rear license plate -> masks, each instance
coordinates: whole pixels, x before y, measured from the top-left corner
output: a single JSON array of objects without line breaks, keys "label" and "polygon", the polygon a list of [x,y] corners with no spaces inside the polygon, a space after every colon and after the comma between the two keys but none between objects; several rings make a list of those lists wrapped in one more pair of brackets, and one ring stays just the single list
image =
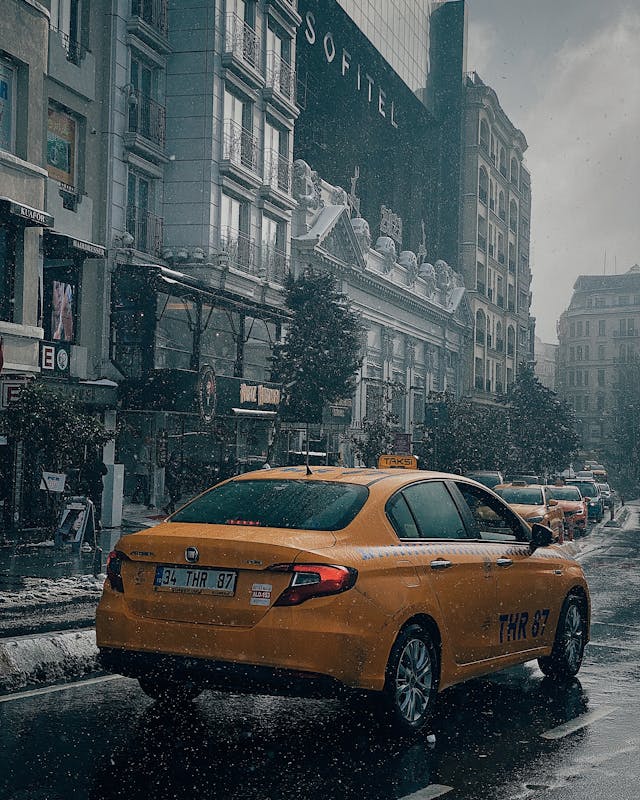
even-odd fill
[{"label": "rear license plate", "polygon": [[237,577],[237,571],[205,568],[199,568],[159,565],[156,570],[153,588],[157,591],[166,591],[182,593],[202,593],[226,596],[234,596]]}]

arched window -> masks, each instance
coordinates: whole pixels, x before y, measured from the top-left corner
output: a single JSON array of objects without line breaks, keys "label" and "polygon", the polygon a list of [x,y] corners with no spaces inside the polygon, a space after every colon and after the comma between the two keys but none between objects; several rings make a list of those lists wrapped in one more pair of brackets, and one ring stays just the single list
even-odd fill
[{"label": "arched window", "polygon": [[517,158],[514,156],[511,160],[511,166],[510,170],[511,172],[510,179],[512,184],[518,186],[519,182],[519,166]]},{"label": "arched window", "polygon": [[516,202],[512,199],[510,202],[509,221],[509,225],[510,229],[513,233],[517,233],[518,219],[518,210]]},{"label": "arched window", "polygon": [[486,318],[484,313],[482,309],[478,309],[476,313],[476,328],[475,339],[476,343],[480,344],[484,346],[486,342]]},{"label": "arched window", "polygon": [[507,356],[514,356],[515,346],[515,331],[514,327],[510,325],[507,330]]},{"label": "arched window", "polygon": [[506,152],[504,147],[500,146],[499,155],[499,170],[503,176],[507,176],[506,156]]},{"label": "arched window", "polygon": [[498,198],[498,214],[500,218],[504,221],[506,221],[506,208],[505,195],[503,191],[500,190]]},{"label": "arched window", "polygon": [[480,146],[488,151],[489,149],[489,144],[490,138],[488,122],[484,119],[480,119]]},{"label": "arched window", "polygon": [[478,193],[480,201],[487,206],[488,198],[488,192],[489,180],[487,171],[485,167],[481,165],[479,172],[479,184]]}]

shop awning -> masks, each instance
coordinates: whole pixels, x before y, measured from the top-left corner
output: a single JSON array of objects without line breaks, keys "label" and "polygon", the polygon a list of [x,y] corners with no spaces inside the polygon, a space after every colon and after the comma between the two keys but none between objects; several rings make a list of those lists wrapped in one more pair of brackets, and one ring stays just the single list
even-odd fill
[{"label": "shop awning", "polygon": [[238,408],[234,408],[231,409],[234,415],[241,417],[272,419],[277,416],[277,412],[264,410],[254,409]]},{"label": "shop awning", "polygon": [[78,251],[86,258],[106,258],[107,254],[107,249],[103,246],[99,244],[87,241],[65,234],[54,231],[47,231],[45,247],[50,251],[55,249],[59,255],[61,250],[67,250],[72,249]]},{"label": "shop awning", "polygon": [[0,196],[0,217],[9,218],[26,226],[33,226],[51,228],[54,224],[54,217],[45,211],[26,205],[6,196]]}]

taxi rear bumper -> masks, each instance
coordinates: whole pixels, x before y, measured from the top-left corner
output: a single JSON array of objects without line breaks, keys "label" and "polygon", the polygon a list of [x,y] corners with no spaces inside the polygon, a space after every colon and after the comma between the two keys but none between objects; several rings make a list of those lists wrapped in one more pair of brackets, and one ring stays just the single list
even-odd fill
[{"label": "taxi rear bumper", "polygon": [[100,648],[99,662],[105,670],[134,678],[143,677],[148,680],[166,681],[173,679],[188,680],[204,688],[246,694],[265,694],[283,696],[320,698],[337,697],[350,692],[346,686],[330,676],[305,671],[210,660],[202,658],[108,648]]}]

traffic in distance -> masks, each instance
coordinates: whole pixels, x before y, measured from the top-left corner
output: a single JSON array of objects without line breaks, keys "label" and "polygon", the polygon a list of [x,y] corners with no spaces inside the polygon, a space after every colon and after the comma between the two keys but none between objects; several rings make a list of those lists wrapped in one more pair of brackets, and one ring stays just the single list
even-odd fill
[{"label": "traffic in distance", "polygon": [[[237,692],[348,697],[381,715],[395,731],[405,734],[419,731],[427,723],[439,691],[468,679],[536,659],[544,674],[560,680],[577,674],[590,631],[590,594],[581,566],[556,544],[563,530],[563,509],[546,486],[534,485],[536,511],[524,520],[506,498],[466,476],[405,469],[347,469],[339,467],[292,467],[251,472],[220,483],[182,507],[157,527],[122,537],[108,559],[107,578],[97,613],[96,635],[104,668],[137,678],[143,691],[155,699],[183,703],[207,688]],[[532,490],[522,480],[501,487],[501,492]]]}]

